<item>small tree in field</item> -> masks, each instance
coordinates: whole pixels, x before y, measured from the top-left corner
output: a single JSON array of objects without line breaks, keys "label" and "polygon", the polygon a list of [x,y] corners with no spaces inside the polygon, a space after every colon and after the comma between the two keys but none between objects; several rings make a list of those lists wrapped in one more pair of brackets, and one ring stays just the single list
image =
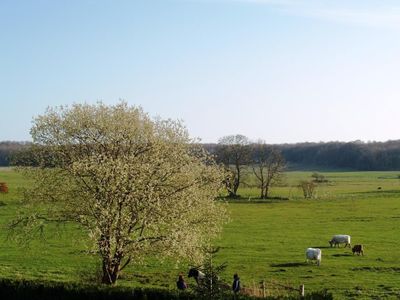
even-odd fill
[{"label": "small tree in field", "polygon": [[113,284],[117,281],[120,271],[130,263],[140,263],[146,255],[155,254],[159,257],[185,258],[198,263],[203,259],[201,247],[217,235],[226,219],[226,209],[214,200],[225,174],[204,151],[195,147],[186,130],[179,122],[152,119],[140,109],[122,102],[114,106],[79,104],[51,109],[35,119],[31,132],[35,149],[34,166],[22,168],[35,182],[26,194],[27,211],[11,224],[12,228],[31,234],[33,229],[40,228],[48,222],[74,221],[85,229],[100,257],[102,268],[102,283]]},{"label": "small tree in field", "polygon": [[226,263],[219,264],[215,264],[214,259],[216,254],[219,250],[219,248],[209,247],[205,249],[205,257],[204,264],[199,269],[205,274],[204,279],[200,280],[198,284],[194,290],[197,295],[199,299],[225,299],[229,298],[230,286],[221,280],[220,274],[223,273],[227,266]]},{"label": "small tree in field", "polygon": [[311,176],[312,177],[314,182],[319,183],[323,183],[328,182],[328,181],[323,174],[319,174],[321,173],[314,172]]},{"label": "small tree in field", "polygon": [[316,183],[312,181],[307,181],[305,180],[300,182],[299,186],[302,190],[304,198],[308,199],[313,198],[315,194],[315,190],[317,186],[317,184]]}]

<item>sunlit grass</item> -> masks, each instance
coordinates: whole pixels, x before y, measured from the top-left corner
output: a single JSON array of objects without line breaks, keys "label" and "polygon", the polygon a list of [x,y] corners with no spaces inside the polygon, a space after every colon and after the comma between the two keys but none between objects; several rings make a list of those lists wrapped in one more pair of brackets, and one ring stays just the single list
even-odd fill
[{"label": "sunlit grass", "polygon": [[[238,271],[243,285],[249,286],[262,280],[269,282],[274,281],[296,286],[304,283],[307,291],[327,288],[340,298],[383,296],[390,298],[400,294],[400,243],[399,239],[400,217],[400,183],[397,172],[345,172],[323,173],[329,181],[317,187],[317,199],[303,200],[301,191],[296,186],[301,179],[311,179],[312,172],[288,172],[285,181],[271,190],[271,196],[290,199],[252,203],[258,196],[258,190],[254,188],[240,189],[241,201],[230,200],[229,207],[232,221],[225,226],[222,237],[215,244],[222,247],[214,262],[219,263],[225,262],[229,265],[222,277],[230,282],[233,273]],[[50,280],[66,282],[93,281],[99,266],[98,256],[86,253],[86,235],[75,226],[67,225],[59,236],[54,227],[50,227],[47,241],[34,241],[28,249],[7,239],[6,225],[16,215],[21,197],[18,189],[32,183],[13,171],[0,169],[0,182],[7,182],[10,194],[0,194],[0,200],[6,205],[0,206],[0,277],[7,278]],[[162,263],[150,258],[143,266],[132,266],[123,273],[119,285],[139,285],[175,288],[176,274],[187,271],[187,264]],[[365,247],[365,256],[352,256],[350,249],[336,249],[328,247],[328,241],[333,234],[351,234],[353,244],[362,243]],[[322,247],[322,263],[320,267],[304,264],[306,247]]]}]

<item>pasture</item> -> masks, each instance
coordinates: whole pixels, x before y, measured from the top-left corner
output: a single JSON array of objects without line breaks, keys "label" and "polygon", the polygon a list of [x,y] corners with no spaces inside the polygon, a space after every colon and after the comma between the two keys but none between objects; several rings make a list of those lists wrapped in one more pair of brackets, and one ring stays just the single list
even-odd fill
[{"label": "pasture", "polygon": [[[242,285],[252,287],[262,280],[266,282],[268,292],[276,283],[294,286],[305,284],[306,291],[328,289],[337,299],[396,298],[400,296],[400,187],[399,172],[329,172],[323,173],[329,181],[318,186],[315,199],[304,200],[297,185],[300,180],[310,178],[312,172],[287,172],[284,180],[278,187],[273,187],[271,196],[286,198],[289,200],[275,200],[255,201],[259,191],[253,187],[240,189],[241,199],[229,201],[228,206],[232,221],[225,226],[222,236],[214,245],[222,247],[215,259],[216,264],[226,262],[228,266],[222,276],[230,283],[234,272],[238,272]],[[10,169],[0,169],[0,182],[7,182],[10,193],[0,195],[0,277],[68,282],[89,282],[94,280],[98,269],[98,258],[93,254],[88,254],[85,236],[75,225],[65,224],[60,232],[54,227],[49,227],[45,240],[36,240],[27,247],[8,240],[6,226],[17,213],[21,197],[19,188],[32,183]],[[188,269],[187,263],[176,264],[166,261],[162,263],[150,258],[141,266],[129,266],[118,283],[123,286],[142,286],[174,288],[177,274]],[[352,244],[364,244],[365,256],[353,256],[349,248],[330,248],[328,241],[335,234],[349,234],[352,238]],[[305,250],[309,247],[319,247],[322,251],[321,266],[305,263]]]}]

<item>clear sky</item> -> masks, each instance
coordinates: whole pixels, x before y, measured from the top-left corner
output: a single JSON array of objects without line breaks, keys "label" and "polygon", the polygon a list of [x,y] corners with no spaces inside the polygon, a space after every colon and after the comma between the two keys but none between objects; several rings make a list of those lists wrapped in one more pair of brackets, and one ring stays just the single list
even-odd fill
[{"label": "clear sky", "polygon": [[129,0],[59,0],[0,0],[0,140],[29,140],[32,117],[45,112],[46,107],[82,102],[93,103],[100,100],[111,105],[122,99],[133,105],[141,105],[150,115],[183,120],[193,137],[199,137],[204,142],[215,142],[224,135],[243,134],[254,140],[262,139],[269,143],[288,143],[310,141],[382,141],[400,138],[400,1],[378,0],[318,0],[145,0],[141,1]]}]

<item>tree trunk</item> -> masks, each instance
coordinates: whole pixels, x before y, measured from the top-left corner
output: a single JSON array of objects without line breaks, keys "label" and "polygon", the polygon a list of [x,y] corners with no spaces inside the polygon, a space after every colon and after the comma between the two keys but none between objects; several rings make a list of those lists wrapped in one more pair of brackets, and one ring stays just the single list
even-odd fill
[{"label": "tree trunk", "polygon": [[235,175],[238,176],[234,179],[233,188],[233,194],[235,198],[237,195],[237,191],[239,187],[240,183],[240,174]]},{"label": "tree trunk", "polygon": [[120,263],[118,262],[111,262],[113,261],[107,258],[103,258],[102,268],[103,272],[102,279],[102,283],[104,284],[113,285],[117,281],[120,269]]},{"label": "tree trunk", "polygon": [[268,183],[265,187],[264,198],[262,199],[268,199],[269,186]]},{"label": "tree trunk", "polygon": [[237,192],[239,185],[239,180],[235,179],[234,183],[232,196],[235,197],[237,196]]},{"label": "tree trunk", "polygon": [[98,243],[100,252],[102,257],[102,283],[105,284],[111,285],[115,284],[119,274],[121,261],[123,257],[122,253],[117,252],[113,256],[111,253],[110,239],[108,234],[102,234],[100,238]]},{"label": "tree trunk", "polygon": [[240,166],[238,162],[236,162],[236,175],[234,179],[233,190],[234,197],[237,197],[237,191],[239,187],[240,183]]},{"label": "tree trunk", "polygon": [[265,186],[261,185],[261,190],[260,199],[264,199],[264,187]]}]

